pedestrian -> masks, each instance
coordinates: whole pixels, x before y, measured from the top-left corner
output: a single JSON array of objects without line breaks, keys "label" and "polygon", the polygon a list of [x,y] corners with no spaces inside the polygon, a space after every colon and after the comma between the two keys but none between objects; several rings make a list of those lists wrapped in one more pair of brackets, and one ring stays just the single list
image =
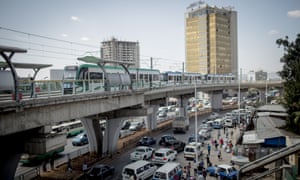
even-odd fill
[{"label": "pedestrian", "polygon": [[198,170],[200,172],[202,172],[202,170],[204,167],[204,163],[202,159],[201,160],[199,163]]},{"label": "pedestrian", "polygon": [[207,147],[208,153],[208,155],[210,155],[211,147],[209,143]]},{"label": "pedestrian", "polygon": [[85,175],[88,169],[88,167],[86,161],[84,161],[82,166],[82,170]]},{"label": "pedestrian", "polygon": [[222,149],[224,142],[223,138],[222,137],[219,141],[220,142],[220,146]]},{"label": "pedestrian", "polygon": [[189,162],[187,166],[187,177],[188,179],[191,175],[191,171],[190,173],[191,167],[191,163]]},{"label": "pedestrian", "polygon": [[223,127],[224,135],[225,135],[226,126],[225,128],[225,126]]},{"label": "pedestrian", "polygon": [[72,174],[72,170],[71,159],[72,158],[68,157],[67,167],[66,171],[71,172]]},{"label": "pedestrian", "polygon": [[51,169],[52,170],[56,169],[54,167],[54,158],[55,160],[54,155],[52,155],[50,159],[50,163]]},{"label": "pedestrian", "polygon": [[222,160],[221,151],[222,150],[218,150],[217,156],[218,156],[219,161]]},{"label": "pedestrian", "polygon": [[31,86],[31,98],[35,96],[34,95],[35,86],[33,77],[30,78]]},{"label": "pedestrian", "polygon": [[202,175],[204,179],[205,180],[207,175],[206,169],[204,167],[202,170]]},{"label": "pedestrian", "polygon": [[42,169],[43,167],[43,172],[47,172],[47,169],[48,159],[45,159],[44,163],[43,161]]},{"label": "pedestrian", "polygon": [[187,180],[187,169],[185,165],[183,169],[182,178],[183,180]]},{"label": "pedestrian", "polygon": [[207,165],[207,167],[211,166],[211,164],[210,159],[208,154],[206,157]]},{"label": "pedestrian", "polygon": [[231,139],[233,136],[233,130],[231,130]]}]

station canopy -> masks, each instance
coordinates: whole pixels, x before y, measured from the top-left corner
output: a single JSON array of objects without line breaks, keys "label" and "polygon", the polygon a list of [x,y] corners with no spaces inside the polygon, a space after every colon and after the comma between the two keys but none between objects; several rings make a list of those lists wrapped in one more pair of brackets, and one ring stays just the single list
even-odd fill
[{"label": "station canopy", "polygon": [[[53,66],[50,64],[41,64],[25,63],[18,63],[14,62],[11,64],[13,64],[15,68],[28,69],[38,69],[47,68]],[[9,68],[9,65],[5,62],[0,62],[0,69],[4,69]]]}]

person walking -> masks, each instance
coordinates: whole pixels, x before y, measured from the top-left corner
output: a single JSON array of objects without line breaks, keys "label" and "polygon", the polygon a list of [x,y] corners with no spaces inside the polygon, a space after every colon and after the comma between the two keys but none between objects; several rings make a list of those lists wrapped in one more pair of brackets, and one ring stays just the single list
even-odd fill
[{"label": "person walking", "polygon": [[72,173],[72,169],[73,171],[71,163],[71,159],[72,158],[68,157],[67,169],[65,170]]},{"label": "person walking", "polygon": [[210,159],[208,154],[206,157],[207,167],[211,166],[211,164]]},{"label": "person walking", "polygon": [[187,166],[187,178],[190,178],[191,174],[190,169],[191,171],[191,163],[189,162]]},{"label": "person walking", "polygon": [[222,156],[220,148],[217,153],[217,154],[219,161],[222,160]]},{"label": "person walking", "polygon": [[50,159],[50,162],[51,170],[54,170],[55,169],[54,164],[54,158],[55,160],[54,155],[52,155]]},{"label": "person walking", "polygon": [[206,180],[207,173],[205,168],[203,168],[202,171],[202,175],[204,179],[205,180]]},{"label": "person walking", "polygon": [[211,147],[209,143],[207,147],[208,153],[208,155],[210,155]]}]

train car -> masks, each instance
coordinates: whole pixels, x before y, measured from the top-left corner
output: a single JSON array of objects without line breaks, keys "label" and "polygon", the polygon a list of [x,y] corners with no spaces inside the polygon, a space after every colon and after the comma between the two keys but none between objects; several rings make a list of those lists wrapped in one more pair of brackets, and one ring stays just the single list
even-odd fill
[{"label": "train car", "polygon": [[[155,69],[135,68],[128,68],[130,75],[126,74],[124,69],[120,66],[104,66],[104,70],[107,72],[106,77],[102,70],[98,65],[94,64],[82,64],[78,66],[65,66],[64,71],[64,76],[63,81],[65,94],[71,94],[74,92],[97,91],[95,90],[105,91],[108,89],[118,89],[116,90],[128,89],[131,85],[135,88],[154,87],[159,86],[160,82],[160,71]],[[109,80],[109,87],[108,87],[107,81],[107,77]]]}]

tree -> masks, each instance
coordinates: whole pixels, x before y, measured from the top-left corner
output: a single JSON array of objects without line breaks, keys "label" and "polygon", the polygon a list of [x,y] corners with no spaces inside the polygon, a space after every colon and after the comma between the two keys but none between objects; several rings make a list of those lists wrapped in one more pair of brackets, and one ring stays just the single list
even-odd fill
[{"label": "tree", "polygon": [[279,74],[283,80],[284,92],[284,99],[283,104],[287,109],[288,117],[287,128],[295,133],[300,134],[300,34],[298,34],[296,39],[294,42],[290,42],[287,36],[283,39],[279,39],[275,42],[280,46],[278,47],[283,46],[284,50],[284,54],[280,61],[280,62],[284,63],[282,71],[279,72]]}]

